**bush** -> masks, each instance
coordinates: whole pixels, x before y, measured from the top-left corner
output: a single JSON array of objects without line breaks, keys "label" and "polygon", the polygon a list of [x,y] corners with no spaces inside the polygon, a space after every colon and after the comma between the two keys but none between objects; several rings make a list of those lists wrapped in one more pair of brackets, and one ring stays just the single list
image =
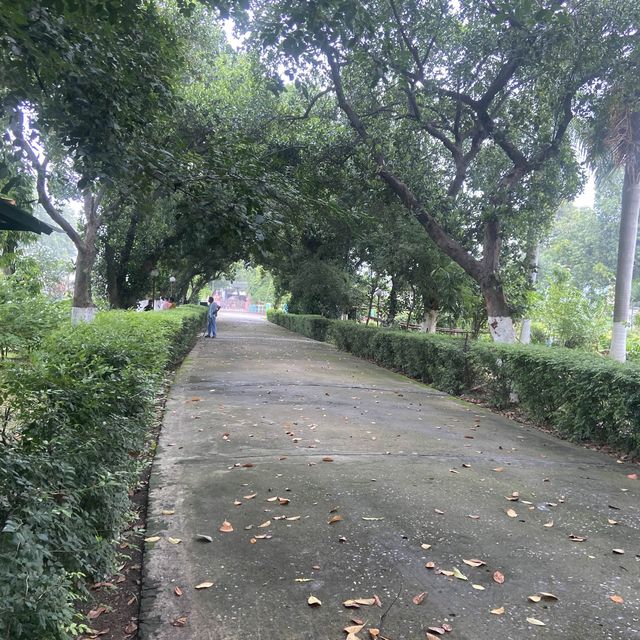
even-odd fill
[{"label": "bush", "polygon": [[[345,321],[329,321],[323,335],[341,349],[406,374],[452,394],[478,393],[493,406],[500,408],[508,407],[516,396],[525,416],[537,423],[552,427],[569,438],[610,444],[633,453],[640,453],[640,366],[632,363],[622,364],[591,354],[558,347],[507,345],[478,341],[470,343],[466,352],[462,339],[428,334],[416,334],[380,329]],[[316,327],[317,317],[275,313],[268,317],[273,322],[308,335],[311,327]],[[321,335],[322,331],[315,329],[315,335]]]},{"label": "bush", "polygon": [[267,318],[272,322],[280,325],[290,330],[318,341],[326,341],[329,328],[334,321],[318,315],[300,315],[285,313],[271,309],[267,311]]},{"label": "bush", "polygon": [[94,323],[62,328],[46,337],[39,350],[20,363],[6,363],[0,372],[0,403],[11,412],[11,421],[5,424],[4,446],[0,452],[0,637],[20,640],[28,638],[67,639],[76,630],[73,602],[82,591],[82,578],[97,578],[114,572],[116,559],[114,541],[130,517],[128,492],[137,479],[148,434],[156,394],[167,367],[178,362],[189,349],[203,323],[206,309],[199,307],[184,307],[160,313],[108,312],[99,314]]}]

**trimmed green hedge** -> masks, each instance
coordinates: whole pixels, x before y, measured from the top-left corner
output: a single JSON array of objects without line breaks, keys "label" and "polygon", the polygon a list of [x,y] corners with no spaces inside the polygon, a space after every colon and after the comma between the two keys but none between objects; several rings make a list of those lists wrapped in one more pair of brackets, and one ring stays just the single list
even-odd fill
[{"label": "trimmed green hedge", "polygon": [[40,348],[21,362],[6,362],[0,370],[0,406],[12,412],[0,450],[0,637],[21,640],[37,638],[59,640],[70,638],[80,630],[73,603],[83,592],[83,581],[114,573],[117,564],[115,541],[131,517],[128,493],[137,480],[144,458],[156,398],[167,369],[181,360],[192,345],[204,322],[206,311],[203,307],[183,307],[158,313],[112,312],[99,313],[94,323],[61,328],[46,336]]},{"label": "trimmed green hedge", "polygon": [[534,422],[551,427],[570,439],[606,443],[636,454],[640,452],[640,365],[622,364],[594,355],[569,349],[476,342],[469,342],[467,351],[461,339],[446,336],[410,333],[380,329],[346,321],[334,321],[314,316],[298,316],[272,311],[267,314],[270,321],[313,338],[330,341],[339,348],[420,380],[446,392],[458,395],[472,393],[480,396],[497,408],[509,407],[516,393],[519,408]]}]

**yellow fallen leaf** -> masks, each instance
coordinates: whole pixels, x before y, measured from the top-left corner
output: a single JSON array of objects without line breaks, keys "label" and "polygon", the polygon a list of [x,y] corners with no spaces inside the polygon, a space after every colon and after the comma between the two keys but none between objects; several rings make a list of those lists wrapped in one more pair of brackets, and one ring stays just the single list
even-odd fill
[{"label": "yellow fallen leaf", "polygon": [[426,640],[440,640],[440,636],[437,636],[428,632],[426,634]]},{"label": "yellow fallen leaf", "polygon": [[206,589],[212,587],[214,583],[212,582],[203,582],[195,586],[195,589],[199,590]]},{"label": "yellow fallen leaf", "polygon": [[543,622],[535,618],[529,617],[525,620],[531,624],[537,626],[545,626],[547,625]]},{"label": "yellow fallen leaf", "polygon": [[289,521],[296,521],[300,519],[302,517],[300,516],[294,516],[290,517],[286,517],[286,520]]},{"label": "yellow fallen leaf", "polygon": [[309,596],[307,602],[309,606],[321,606],[321,604],[322,604],[320,600],[314,596]]},{"label": "yellow fallen leaf", "polygon": [[505,613],[505,609],[504,607],[500,607],[491,610],[490,613],[496,615],[502,615]]},{"label": "yellow fallen leaf", "polygon": [[258,525],[258,528],[266,528],[270,526],[271,524],[271,520],[268,520],[262,523],[263,524]]},{"label": "yellow fallen leaf", "polygon": [[536,594],[528,596],[528,600],[529,600],[536,603],[541,601],[542,597],[540,595]]},{"label": "yellow fallen leaf", "polygon": [[169,537],[168,540],[171,544],[179,544],[183,541],[181,539],[172,537]]},{"label": "yellow fallen leaf", "polygon": [[464,580],[464,581],[468,580],[467,576],[466,576],[460,572],[461,571],[457,568],[454,568],[453,570],[453,574],[457,579]]},{"label": "yellow fallen leaf", "polygon": [[481,590],[479,591],[485,590],[485,587],[481,585],[477,584],[472,584],[472,588],[476,589],[477,590]]},{"label": "yellow fallen leaf", "polygon": [[225,533],[233,532],[234,530],[230,522],[229,522],[225,520],[221,526],[219,527],[219,531]]},{"label": "yellow fallen leaf", "polygon": [[145,542],[149,543],[153,543],[157,542],[162,538],[159,536],[152,536],[144,539]]},{"label": "yellow fallen leaf", "polygon": [[368,631],[370,638],[374,639],[378,637],[380,633],[380,630],[377,628],[369,628]]},{"label": "yellow fallen leaf", "polygon": [[173,515],[175,514],[175,510],[164,510],[160,513],[163,515],[168,516]]}]

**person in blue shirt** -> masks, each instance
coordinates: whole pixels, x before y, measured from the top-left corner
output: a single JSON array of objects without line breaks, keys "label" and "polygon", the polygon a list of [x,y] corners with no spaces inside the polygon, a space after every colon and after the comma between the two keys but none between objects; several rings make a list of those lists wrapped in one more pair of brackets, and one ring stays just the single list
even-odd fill
[{"label": "person in blue shirt", "polygon": [[211,295],[208,299],[209,307],[207,317],[207,331],[204,337],[216,338],[216,322],[217,314],[220,308]]}]

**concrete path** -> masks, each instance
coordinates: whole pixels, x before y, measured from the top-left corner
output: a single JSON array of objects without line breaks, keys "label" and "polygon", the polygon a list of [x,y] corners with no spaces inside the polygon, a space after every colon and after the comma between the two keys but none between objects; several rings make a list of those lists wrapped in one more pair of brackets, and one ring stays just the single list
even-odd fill
[{"label": "concrete path", "polygon": [[[201,339],[177,375],[169,400],[152,478],[148,537],[161,536],[147,545],[141,620],[142,640],[346,639],[345,626],[366,624],[351,640],[369,638],[368,628],[380,629],[379,638],[424,640],[429,627],[437,627],[453,640],[548,638],[553,639],[640,639],[640,481],[627,477],[640,469],[554,438],[458,400],[319,343],[254,318],[221,311],[217,340]],[[345,609],[342,602],[375,597],[381,603]],[[540,592],[554,593],[556,599],[528,600]],[[218,530],[226,519],[234,529],[231,533]],[[420,605],[411,600],[423,591],[427,594]],[[311,595],[320,600],[321,606],[306,604]],[[196,585],[208,582],[213,586],[197,590]]]}]

